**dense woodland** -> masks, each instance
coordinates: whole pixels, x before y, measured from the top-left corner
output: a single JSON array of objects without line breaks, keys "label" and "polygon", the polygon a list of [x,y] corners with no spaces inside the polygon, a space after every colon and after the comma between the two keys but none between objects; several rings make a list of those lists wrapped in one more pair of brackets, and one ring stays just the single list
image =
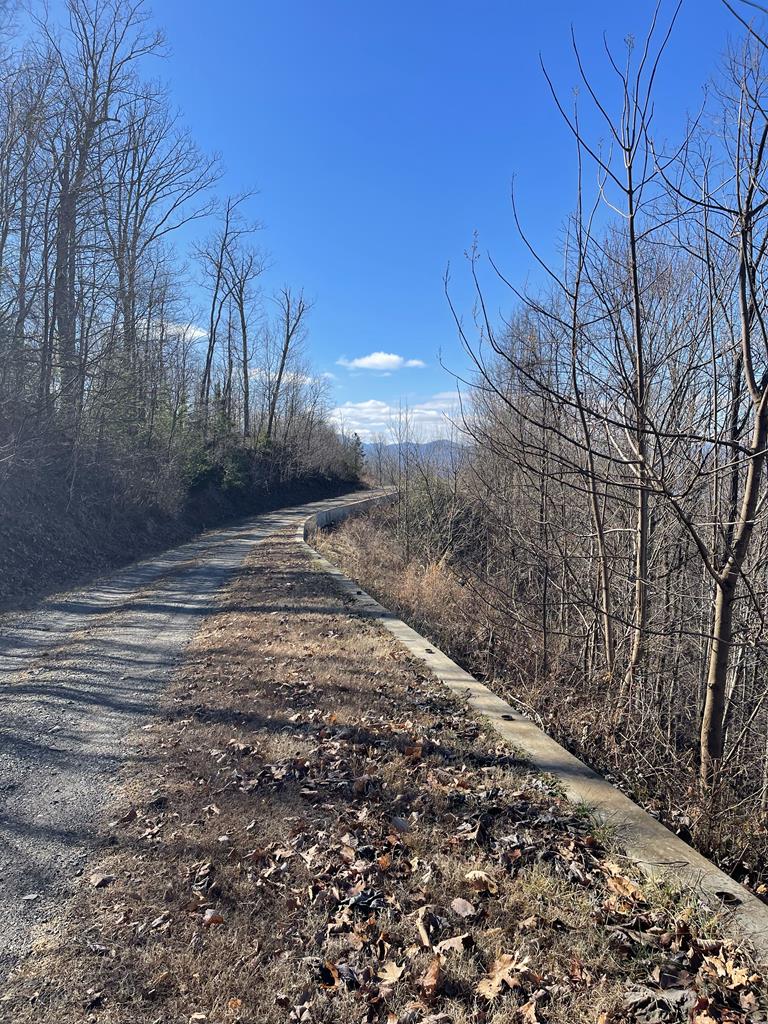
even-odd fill
[{"label": "dense woodland", "polygon": [[[269,259],[258,238],[252,194],[222,198],[222,162],[199,149],[157,76],[162,74],[163,38],[151,25],[142,3],[127,0],[67,0],[62,23],[47,22],[43,5],[13,23],[14,6],[5,4],[0,69],[0,522],[6,585],[12,589],[14,566],[22,576],[50,570],[65,547],[87,554],[118,535],[121,552],[141,548],[148,534],[189,515],[198,523],[254,507],[255,499],[303,484],[325,489],[357,477],[359,445],[343,440],[329,424],[323,384],[311,371],[304,351],[311,303],[295,285],[265,295],[259,280]],[[180,236],[203,238],[190,254],[179,241],[180,229],[198,222]]]},{"label": "dense woodland", "polygon": [[[768,463],[768,36],[761,21],[746,23],[758,5],[732,6],[738,42],[729,50],[698,116],[672,141],[654,140],[655,83],[666,40],[674,28],[674,8],[666,5],[646,39],[605,58],[614,64],[616,92],[599,96],[574,43],[574,76],[581,84],[576,107],[551,87],[573,152],[575,209],[565,228],[559,260],[547,262],[526,232],[523,196],[516,197],[515,217],[542,284],[526,291],[511,283],[510,315],[496,318],[486,297],[487,275],[504,269],[469,255],[477,299],[474,316],[452,305],[472,370],[461,386],[460,443],[447,463],[429,466],[406,444],[391,470],[402,488],[396,527],[411,576],[389,566],[402,602],[488,676],[507,679],[507,693],[590,760],[743,877],[768,877]],[[393,433],[408,437],[407,414]]]}]

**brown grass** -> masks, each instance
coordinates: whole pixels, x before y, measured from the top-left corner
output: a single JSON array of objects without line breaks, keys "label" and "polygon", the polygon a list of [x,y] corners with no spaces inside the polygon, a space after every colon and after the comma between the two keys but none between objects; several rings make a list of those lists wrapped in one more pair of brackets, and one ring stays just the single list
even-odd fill
[{"label": "brown grass", "polygon": [[[213,617],[206,620],[168,695],[162,717],[142,734],[142,757],[126,771],[124,800],[105,827],[106,854],[89,868],[76,897],[13,980],[0,1005],[0,1019],[25,1024],[97,1021],[106,1024],[345,1022],[492,1024],[643,1021],[655,1005],[659,1021],[687,1020],[696,1005],[700,1022],[752,1020],[762,982],[743,956],[716,938],[718,923],[706,907],[641,885],[587,816],[501,745],[384,633],[346,611],[329,578],[316,571],[289,537],[261,544]],[[506,980],[493,964],[510,956]],[[96,888],[96,871],[107,876],[107,884]]]},{"label": "brown grass", "polygon": [[379,509],[371,514],[344,522],[339,529],[318,535],[318,547],[375,596],[513,704],[535,718],[550,735],[620,787],[623,791],[764,901],[768,903],[768,818],[758,807],[745,814],[745,800],[723,793],[714,807],[698,793],[695,750],[679,750],[673,757],[653,729],[643,730],[643,720],[616,728],[612,692],[600,677],[586,675],[580,667],[558,662],[557,650],[552,651],[548,672],[542,672],[539,655],[532,651],[535,641],[513,617],[488,608],[477,585],[461,585],[461,566],[453,566],[444,559],[434,560],[421,549],[408,561],[397,537],[392,509]]}]

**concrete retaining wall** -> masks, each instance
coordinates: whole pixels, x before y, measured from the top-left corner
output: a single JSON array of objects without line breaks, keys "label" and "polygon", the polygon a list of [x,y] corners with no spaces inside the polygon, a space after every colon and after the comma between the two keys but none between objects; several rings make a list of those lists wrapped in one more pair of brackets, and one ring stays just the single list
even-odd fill
[{"label": "concrete retaining wall", "polygon": [[378,505],[396,500],[397,493],[378,492],[360,500],[327,508],[309,517],[298,530],[297,540],[305,546],[316,566],[331,575],[359,613],[373,619],[392,634],[412,655],[422,661],[456,696],[466,700],[473,711],[485,718],[501,737],[523,753],[533,765],[557,778],[571,800],[587,804],[604,820],[618,830],[620,842],[633,861],[649,876],[667,878],[675,884],[694,888],[711,907],[728,911],[730,929],[737,939],[750,941],[760,961],[768,965],[768,906],[719,869],[623,794],[444,654],[431,643],[369,596],[354,582],[305,543],[312,531],[367,511]]},{"label": "concrete retaining wall", "polygon": [[351,502],[324,509],[308,517],[299,531],[301,541],[306,541],[312,532],[317,529],[322,529],[356,515],[370,511],[374,506],[390,504],[397,500],[397,492],[390,490],[379,490],[369,495]]}]

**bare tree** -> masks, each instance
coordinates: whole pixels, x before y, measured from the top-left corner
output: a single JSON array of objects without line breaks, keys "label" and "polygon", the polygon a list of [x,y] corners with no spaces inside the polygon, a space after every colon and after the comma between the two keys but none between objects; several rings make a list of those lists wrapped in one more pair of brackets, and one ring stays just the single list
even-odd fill
[{"label": "bare tree", "polygon": [[269,386],[269,400],[265,436],[267,443],[272,440],[275,424],[277,410],[290,357],[303,339],[306,322],[306,316],[311,306],[305,299],[302,290],[295,294],[287,285],[275,296],[274,301],[277,307],[277,320],[279,343],[275,372]]},{"label": "bare tree", "polygon": [[225,254],[225,274],[228,291],[235,303],[239,319],[241,372],[243,395],[243,435],[248,438],[251,433],[250,386],[250,377],[251,373],[249,328],[250,316],[255,297],[253,292],[256,281],[263,274],[266,264],[266,256],[255,248],[241,246],[239,239],[230,243]]}]

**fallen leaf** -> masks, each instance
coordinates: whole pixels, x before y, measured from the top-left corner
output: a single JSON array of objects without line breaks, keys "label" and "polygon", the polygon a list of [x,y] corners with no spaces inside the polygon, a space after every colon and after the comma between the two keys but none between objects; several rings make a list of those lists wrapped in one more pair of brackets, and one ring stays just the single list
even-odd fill
[{"label": "fallen leaf", "polygon": [[442,985],[442,979],[441,960],[439,956],[432,960],[429,967],[418,983],[425,1001],[430,1002],[434,1000],[438,994]]},{"label": "fallen leaf", "polygon": [[326,960],[319,968],[319,979],[320,987],[324,989],[332,989],[337,987],[339,983],[339,971],[336,964]]},{"label": "fallen leaf", "polygon": [[377,972],[378,979],[385,985],[390,986],[395,984],[402,976],[406,969],[405,964],[399,965],[394,961],[387,961]]},{"label": "fallen leaf", "polygon": [[474,917],[477,912],[473,904],[467,900],[461,897],[456,897],[451,903],[451,910],[463,919]]},{"label": "fallen leaf", "polygon": [[480,870],[471,870],[465,876],[465,880],[469,882],[472,888],[479,892],[486,892],[494,896],[498,891],[498,884],[487,872]]},{"label": "fallen leaf", "polygon": [[671,963],[658,964],[651,973],[651,977],[656,984],[662,989],[669,989],[674,988],[687,987],[691,985],[694,979],[690,972],[680,965]]},{"label": "fallen leaf", "polygon": [[643,900],[642,890],[630,879],[621,875],[608,876],[606,883],[609,889],[622,897],[633,900]]},{"label": "fallen leaf", "polygon": [[546,990],[542,989],[534,993],[530,1000],[521,1006],[518,1012],[523,1024],[541,1024],[541,1019],[537,1014],[537,1004],[541,1001],[548,999],[548,994]]},{"label": "fallen leaf", "polygon": [[462,953],[474,946],[474,940],[470,933],[463,933],[463,934],[449,938],[440,942],[435,947],[435,951],[444,955],[450,953]]},{"label": "fallen leaf", "polygon": [[476,986],[477,993],[487,999],[491,1000],[499,996],[506,987],[513,989],[522,987],[521,974],[527,973],[527,958],[519,963],[512,954],[502,954],[493,964],[485,978],[481,979]]}]

